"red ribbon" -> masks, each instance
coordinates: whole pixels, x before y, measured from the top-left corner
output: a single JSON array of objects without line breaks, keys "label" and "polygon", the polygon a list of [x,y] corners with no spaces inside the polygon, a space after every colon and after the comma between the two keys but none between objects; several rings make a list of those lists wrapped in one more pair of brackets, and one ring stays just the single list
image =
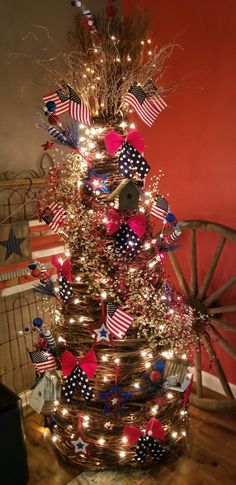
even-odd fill
[{"label": "red ribbon", "polygon": [[108,213],[108,221],[106,224],[107,231],[110,236],[119,230],[123,224],[128,224],[128,225],[139,238],[140,238],[145,234],[146,230],[146,218],[144,214],[140,213],[130,217],[128,220],[125,220],[123,215],[118,211],[111,209]]},{"label": "red ribbon", "polygon": [[61,359],[61,366],[63,377],[65,377],[70,376],[74,369],[78,363],[81,368],[86,374],[88,378],[93,378],[96,372],[97,368],[97,360],[96,355],[93,349],[90,349],[80,361],[78,361],[76,357],[70,352],[68,351],[67,350],[63,352]]},{"label": "red ribbon", "polygon": [[164,440],[165,438],[165,434],[164,429],[161,424],[159,420],[155,418],[150,418],[144,430],[137,427],[128,425],[124,427],[123,434],[123,435],[127,440],[127,444],[131,445],[137,442],[140,437],[146,434],[150,435],[151,437],[155,439]]},{"label": "red ribbon", "polygon": [[128,143],[134,147],[138,152],[143,153],[144,151],[144,141],[141,135],[138,131],[134,129],[135,130],[131,130],[127,133],[126,138],[123,138],[123,137],[113,130],[107,133],[104,137],[104,142],[109,155],[114,155],[118,150],[121,146],[124,141]]},{"label": "red ribbon", "polygon": [[58,257],[56,256],[52,256],[52,263],[56,269],[58,278],[59,278],[61,272],[68,282],[71,282],[71,263],[69,258],[65,259],[62,264],[61,262],[60,262]]}]

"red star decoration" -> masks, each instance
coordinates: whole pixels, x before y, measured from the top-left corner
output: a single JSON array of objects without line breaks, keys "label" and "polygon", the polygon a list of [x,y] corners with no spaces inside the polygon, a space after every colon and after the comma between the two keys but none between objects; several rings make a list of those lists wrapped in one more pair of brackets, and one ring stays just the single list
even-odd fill
[{"label": "red star decoration", "polygon": [[54,142],[51,141],[47,141],[47,142],[41,145],[41,148],[42,146],[44,150],[46,150],[50,149],[54,147]]}]

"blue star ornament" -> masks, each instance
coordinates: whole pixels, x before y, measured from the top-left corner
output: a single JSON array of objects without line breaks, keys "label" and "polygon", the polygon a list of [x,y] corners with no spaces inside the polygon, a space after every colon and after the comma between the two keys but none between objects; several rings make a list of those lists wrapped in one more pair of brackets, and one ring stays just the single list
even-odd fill
[{"label": "blue star ornament", "polygon": [[105,193],[110,193],[110,191],[106,185],[106,181],[108,175],[95,172],[93,169],[88,169],[88,176],[83,179],[83,183],[86,185],[95,192],[97,191]]},{"label": "blue star ornament", "polygon": [[76,441],[72,441],[73,446],[74,444],[75,449],[75,453],[87,453],[87,448],[89,445],[89,443],[85,442],[81,437],[80,435]]},{"label": "blue star ornament", "polygon": [[21,238],[17,238],[14,233],[12,227],[11,227],[8,238],[8,240],[2,241],[1,240],[0,245],[6,248],[6,252],[5,259],[6,260],[13,254],[23,257],[20,246],[24,241],[26,239],[25,237]]},{"label": "blue star ornament", "polygon": [[126,401],[130,398],[131,398],[131,394],[128,392],[123,392],[119,386],[118,384],[114,384],[110,390],[99,394],[100,399],[104,401],[105,403],[104,410],[104,414],[107,414],[114,411],[121,413],[124,411],[124,405]]}]

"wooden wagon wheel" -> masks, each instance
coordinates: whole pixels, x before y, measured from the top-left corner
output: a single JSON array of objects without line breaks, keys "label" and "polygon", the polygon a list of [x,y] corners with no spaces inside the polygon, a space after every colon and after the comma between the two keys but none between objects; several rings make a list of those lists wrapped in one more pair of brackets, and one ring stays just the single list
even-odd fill
[{"label": "wooden wagon wheel", "polygon": [[[211,336],[212,334],[221,347],[232,357],[236,360],[236,349],[218,332],[218,328],[228,331],[232,333],[236,333],[236,327],[224,321],[223,314],[236,312],[236,304],[224,306],[220,306],[217,299],[220,297],[236,283],[236,275],[231,276],[224,284],[211,293],[209,291],[210,284],[227,241],[236,242],[236,231],[220,224],[204,221],[191,220],[185,222],[183,230],[190,230],[190,282],[188,283],[181,269],[175,252],[170,252],[169,257],[176,275],[180,289],[186,297],[190,305],[202,313],[209,317],[209,323],[202,333],[198,330],[200,327],[197,321],[194,326],[195,336],[195,351],[194,356],[195,364],[196,386],[196,394],[191,395],[191,402],[198,407],[205,409],[217,410],[231,408],[236,408],[236,402],[226,377],[224,370],[214,347]],[[198,280],[197,249],[197,230],[216,232],[219,236],[219,241],[214,254],[209,268],[200,284]],[[206,349],[213,363],[226,397],[222,400],[208,399],[203,397],[202,373],[202,346]]]}]

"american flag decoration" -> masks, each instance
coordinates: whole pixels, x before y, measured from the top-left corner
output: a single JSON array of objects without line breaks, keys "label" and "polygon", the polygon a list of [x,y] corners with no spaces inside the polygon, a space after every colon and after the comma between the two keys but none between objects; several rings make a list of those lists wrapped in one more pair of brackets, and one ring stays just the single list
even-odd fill
[{"label": "american flag decoration", "polygon": [[128,103],[137,113],[144,123],[151,127],[162,110],[163,111],[167,106],[167,105],[163,99],[159,96],[155,96],[154,98],[150,98],[145,92],[143,88],[139,85],[135,84],[130,87],[130,88],[124,98],[124,101]]},{"label": "american flag decoration", "polygon": [[60,272],[59,283],[59,292],[60,296],[64,303],[68,303],[68,302],[73,295],[73,289],[71,285],[64,275],[61,273]]},{"label": "american flag decoration", "polygon": [[143,157],[130,143],[124,142],[121,149],[119,157],[119,172],[126,178],[131,178],[137,176],[142,180],[143,180],[151,168]]},{"label": "american flag decoration", "polygon": [[46,104],[51,101],[55,103],[56,104],[56,108],[54,112],[55,114],[59,116],[69,111],[70,101],[68,90],[67,87],[66,89],[62,89],[57,91],[53,93],[48,94],[44,96],[43,95],[43,100]]},{"label": "american flag decoration", "polygon": [[69,86],[68,85],[69,91],[70,100],[69,111],[70,115],[72,118],[85,124],[91,126],[91,112],[87,105],[85,104],[75,90]]},{"label": "american flag decoration", "polygon": [[49,370],[53,370],[57,369],[57,365],[55,359],[51,353],[44,351],[31,351],[33,352],[29,352],[30,358],[34,365],[36,370],[41,373],[46,371]]},{"label": "american flag decoration", "polygon": [[157,195],[155,199],[154,203],[151,208],[150,214],[159,219],[162,221],[166,221],[166,215],[168,214],[169,210],[169,205],[166,199],[163,197],[159,195]]},{"label": "american flag decoration", "polygon": [[40,213],[41,220],[42,218],[46,224],[48,224],[50,228],[56,232],[58,231],[67,215],[61,204],[60,204],[56,202],[52,202],[42,213]]},{"label": "american flag decoration", "polygon": [[121,309],[120,309],[110,300],[108,300],[107,310],[106,325],[108,329],[112,334],[115,338],[116,337],[120,339],[124,337],[127,331],[133,320],[133,317],[129,314]]}]

